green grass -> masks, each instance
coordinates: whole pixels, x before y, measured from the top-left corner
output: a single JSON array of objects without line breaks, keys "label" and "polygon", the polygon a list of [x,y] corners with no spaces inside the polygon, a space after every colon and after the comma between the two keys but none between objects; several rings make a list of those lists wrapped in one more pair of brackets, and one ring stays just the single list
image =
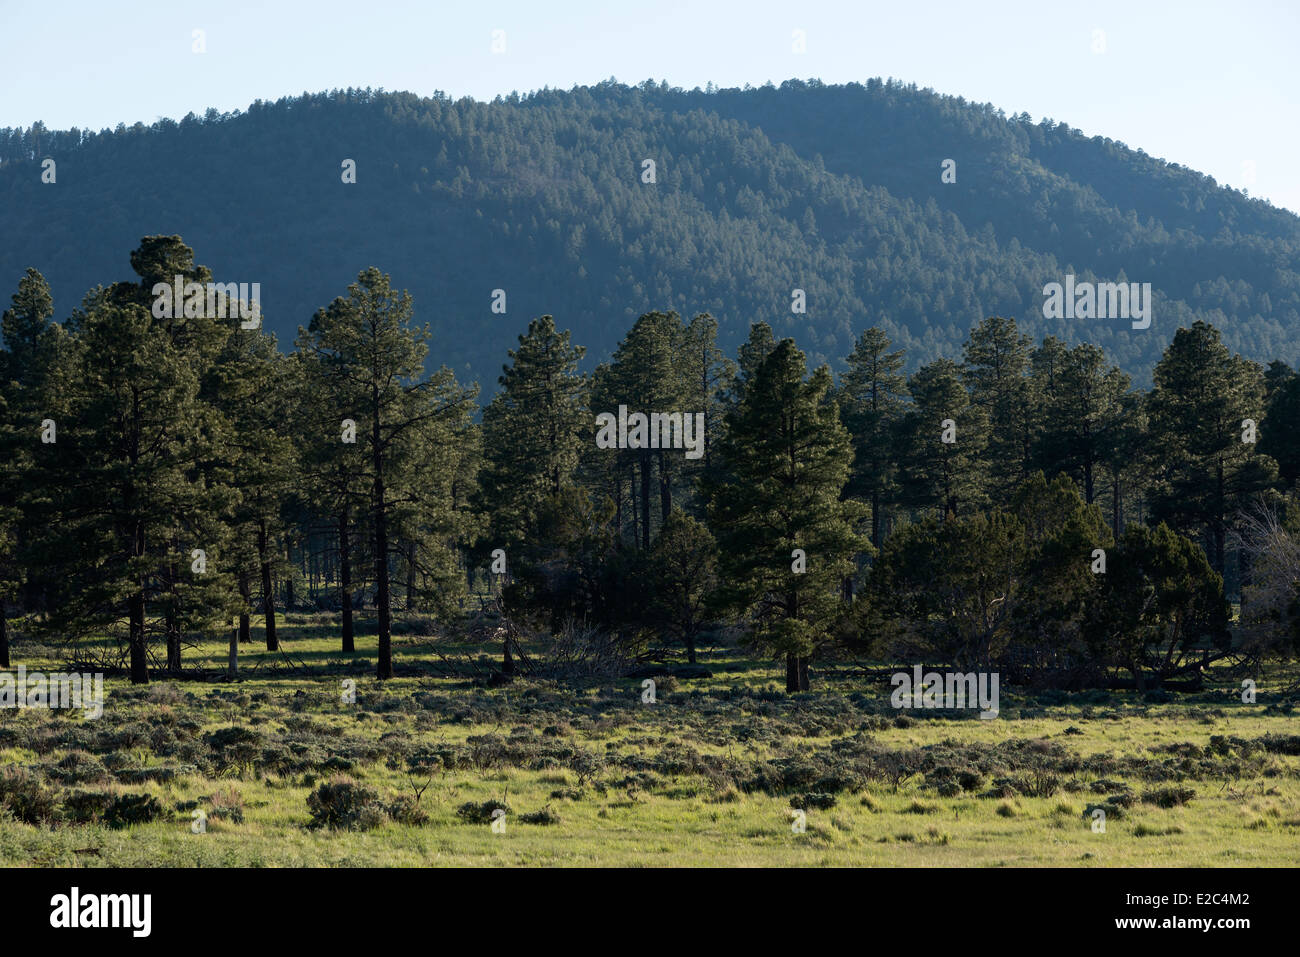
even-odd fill
[{"label": "green grass", "polygon": [[[167,812],[158,820],[117,830],[98,824],[25,824],[0,811],[0,864],[7,866],[411,866],[455,865],[740,866],[1253,866],[1294,864],[1300,831],[1300,758],[1289,745],[1258,746],[1300,731],[1275,689],[1291,676],[1261,682],[1258,703],[1242,705],[1228,679],[1204,692],[1152,704],[1131,693],[1018,696],[1004,688],[1001,718],[901,717],[889,707],[889,683],[815,679],[812,693],[790,697],[777,690],[774,665],[719,648],[701,657],[715,677],[659,686],[656,705],[641,704],[640,681],[590,682],[577,686],[523,679],[498,689],[443,675],[433,651],[462,662],[492,650],[410,635],[394,639],[399,678],[382,683],[373,678],[374,638],[360,637],[354,663],[345,659],[328,618],[293,616],[281,628],[287,656],[244,645],[240,681],[159,681],[143,689],[108,678],[103,718],[39,711],[0,710],[0,765],[21,765],[40,778],[58,808],[72,789],[152,794]],[[431,748],[454,757],[432,776],[419,804],[428,822],[406,826],[389,819],[370,831],[312,829],[307,797],[337,773],[324,764],[332,756],[352,763],[345,774],[390,801],[413,791],[403,763],[410,752]],[[205,735],[236,724],[261,734],[252,765],[217,768]],[[188,801],[210,813],[213,794],[233,789],[243,802],[243,822],[209,818],[205,833],[192,833]],[[58,764],[75,749],[93,754],[107,766],[100,779],[67,785],[54,779]],[[457,816],[457,807],[496,799],[510,805],[503,834]],[[186,651],[186,665],[199,664],[213,677],[225,667],[226,645],[216,642]],[[1123,792],[1133,796],[1096,834],[1084,809]],[[1189,786],[1196,796],[1169,808],[1141,799],[1150,791]],[[791,807],[806,793],[835,795],[832,807],[808,803],[801,834]],[[49,650],[18,644],[14,660],[49,667]],[[888,776],[891,754],[929,763],[928,769]],[[945,794],[939,784],[964,770],[980,780],[973,788]],[[171,768],[170,779],[131,783],[132,771]],[[297,766],[279,767],[261,752],[275,745]],[[521,820],[545,807],[559,819],[548,826]],[[342,680],[356,679],[357,703],[341,702]],[[998,778],[1017,782],[997,794]]]}]

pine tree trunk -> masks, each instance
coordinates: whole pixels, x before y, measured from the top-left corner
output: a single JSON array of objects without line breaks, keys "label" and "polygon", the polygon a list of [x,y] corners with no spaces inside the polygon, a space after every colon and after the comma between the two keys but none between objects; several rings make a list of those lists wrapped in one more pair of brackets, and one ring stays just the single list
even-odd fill
[{"label": "pine tree trunk", "polygon": [[146,655],[144,626],[145,612],[144,594],[141,589],[131,593],[128,604],[130,659],[130,679],[133,684],[147,684],[149,680]]},{"label": "pine tree trunk", "polygon": [[167,650],[167,662],[166,667],[169,672],[175,673],[181,671],[181,638],[174,604],[169,603],[166,616]]},{"label": "pine tree trunk", "polygon": [[407,547],[406,552],[407,561],[406,596],[405,608],[408,612],[415,610],[416,560],[416,551],[415,542],[410,542]]},{"label": "pine tree trunk", "polygon": [[338,533],[339,537],[339,555],[340,597],[342,613],[342,652],[347,653],[355,652],[351,587],[351,567],[348,528],[348,514],[346,508],[339,517]]},{"label": "pine tree trunk", "polygon": [[786,693],[795,693],[800,690],[799,683],[799,660],[797,656],[787,651],[786,660]]},{"label": "pine tree trunk", "polygon": [[650,520],[651,507],[650,503],[651,485],[651,459],[647,451],[643,451],[640,459],[641,477],[640,475],[643,547],[647,552],[651,547]]},{"label": "pine tree trunk", "polygon": [[8,633],[7,628],[7,612],[5,600],[0,597],[0,667],[7,668],[11,667]]},{"label": "pine tree trunk", "polygon": [[276,616],[266,522],[263,518],[259,519],[258,544],[265,625],[266,646],[269,651],[279,650],[276,629]]},{"label": "pine tree trunk", "polygon": [[672,505],[671,474],[665,466],[665,451],[659,450],[659,473],[661,516],[661,527],[667,524],[671,513]]},{"label": "pine tree trunk", "polygon": [[810,691],[809,670],[810,656],[803,656],[798,659],[798,677],[799,691]]},{"label": "pine tree trunk", "polygon": [[[149,680],[145,644],[145,596],[142,582],[131,595],[128,602],[130,660],[130,679],[133,684],[147,684]],[[138,557],[145,554],[145,538],[143,522],[137,521],[134,533],[134,554]]]},{"label": "pine tree trunk", "polygon": [[1217,467],[1217,506],[1213,531],[1213,568],[1220,576],[1224,575],[1225,551],[1225,530],[1222,516],[1224,511],[1223,503],[1225,499],[1225,480],[1223,464],[1221,458]]},{"label": "pine tree trunk", "polygon": [[633,464],[632,475],[628,476],[628,494],[632,501],[632,544],[634,548],[641,544],[641,507],[637,502],[637,467]]},{"label": "pine tree trunk", "polygon": [[228,656],[228,673],[229,677],[233,678],[237,676],[238,668],[238,649],[239,633],[238,628],[232,627]]},{"label": "pine tree trunk", "polygon": [[374,515],[376,594],[378,618],[378,655],[377,676],[381,679],[393,678],[391,643],[391,606],[388,558],[388,533],[378,401],[376,397],[372,428],[372,462],[374,470],[372,501]]},{"label": "pine tree trunk", "polygon": [[624,541],[623,489],[621,476],[616,472],[615,485],[615,527],[617,530],[620,546]]},{"label": "pine tree trunk", "polygon": [[[295,599],[294,578],[292,573],[286,575],[285,582],[285,601],[286,611],[294,607],[295,603]],[[285,555],[286,566],[289,570],[293,568],[293,562],[292,549],[286,542]]]},{"label": "pine tree trunk", "polygon": [[246,570],[241,570],[239,574],[238,586],[243,603],[239,617],[239,640],[243,644],[251,641],[251,624],[248,610],[251,602],[250,587]]},{"label": "pine tree trunk", "polygon": [[1112,484],[1112,528],[1113,536],[1118,542],[1121,532],[1120,528],[1122,509],[1119,478],[1115,478]]},{"label": "pine tree trunk", "polygon": [[686,645],[688,657],[688,662],[693,665],[696,664],[696,649],[695,636],[693,634],[686,636]]},{"label": "pine tree trunk", "polygon": [[[177,590],[178,577],[175,563],[169,563],[168,570],[169,600],[166,607],[166,670],[171,673],[178,673],[181,669],[181,639],[177,607],[178,603]],[[179,541],[173,535],[173,545],[177,550],[180,546]]]}]

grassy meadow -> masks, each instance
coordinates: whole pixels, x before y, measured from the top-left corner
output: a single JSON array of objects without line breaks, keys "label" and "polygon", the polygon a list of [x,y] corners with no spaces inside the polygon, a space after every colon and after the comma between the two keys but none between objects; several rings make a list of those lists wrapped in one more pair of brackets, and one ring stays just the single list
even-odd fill
[{"label": "grassy meadow", "polygon": [[[787,696],[776,663],[752,658],[741,648],[705,648],[700,658],[713,677],[659,679],[654,704],[643,703],[641,680],[560,682],[522,678],[496,687],[476,678],[475,660],[494,649],[410,634],[394,637],[398,678],[382,684],[373,678],[374,642],[362,626],[356,655],[346,661],[329,617],[290,614],[281,627],[282,652],[268,652],[255,641],[240,647],[240,680],[224,680],[225,642],[186,649],[186,664],[208,675],[135,687],[116,677],[106,679],[104,715],[87,721],[79,711],[0,710],[0,866],[425,866],[452,865],[649,866],[1237,866],[1290,865],[1300,861],[1300,728],[1284,688],[1295,686],[1292,673],[1262,678],[1256,703],[1242,704],[1239,680],[1225,675],[1194,694],[1099,692],[1023,694],[1004,686],[998,719],[891,708],[890,685],[844,663],[814,670],[812,692]],[[14,656],[30,669],[57,666],[53,651],[20,642]],[[1093,807],[1106,810],[1104,833],[1094,829]],[[343,701],[348,680],[355,682],[355,702]]]}]

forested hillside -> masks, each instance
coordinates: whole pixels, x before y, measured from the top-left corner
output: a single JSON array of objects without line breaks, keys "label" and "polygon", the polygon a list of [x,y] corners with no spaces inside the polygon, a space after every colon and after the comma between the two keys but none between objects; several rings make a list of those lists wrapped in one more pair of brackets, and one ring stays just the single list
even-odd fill
[{"label": "forested hillside", "polygon": [[[493,384],[503,356],[532,318],[548,312],[588,347],[586,364],[607,357],[636,316],[657,308],[718,317],[720,347],[732,353],[756,320],[798,340],[811,362],[841,366],[861,328],[878,325],[907,356],[909,370],[940,356],[956,358],[968,330],[987,315],[1013,316],[1030,336],[1096,343],[1141,386],[1178,328],[1201,318],[1221,330],[1226,347],[1251,359],[1296,362],[1300,346],[1300,218],[1111,141],[894,83],[841,86],[790,81],[777,88],[689,92],[649,83],[541,92],[487,103],[372,91],[336,91],[253,105],[244,113],[197,116],[99,132],[0,129],[0,283],[12,291],[28,266],[38,268],[52,286],[57,314],[69,314],[89,287],[126,269],[122,254],[144,235],[179,234],[201,251],[218,281],[259,282],[266,327],[286,346],[318,307],[369,265],[381,262],[397,287],[409,289],[433,332],[432,351],[464,380]],[[1043,286],[1071,273],[1083,280],[1151,282],[1155,300],[1152,326],[1138,331],[1121,319],[1043,319]],[[945,159],[955,160],[955,182],[940,181]],[[796,288],[806,293],[806,312],[791,311]],[[505,313],[493,312],[493,290],[505,290]],[[347,159],[356,161],[356,183],[342,181]],[[654,183],[643,181],[646,159],[654,160]]]}]

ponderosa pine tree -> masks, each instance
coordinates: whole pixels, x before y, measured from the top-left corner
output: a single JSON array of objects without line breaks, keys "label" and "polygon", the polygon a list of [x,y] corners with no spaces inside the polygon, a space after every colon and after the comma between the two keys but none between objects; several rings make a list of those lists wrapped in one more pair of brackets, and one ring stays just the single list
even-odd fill
[{"label": "ponderosa pine tree", "polygon": [[833,381],[824,365],[807,378],[805,357],[788,338],[778,343],[745,379],[742,397],[726,418],[727,431],[717,447],[718,475],[705,479],[709,524],[718,542],[722,606],[750,618],[756,643],[786,656],[786,691],[809,690],[808,664],[816,647],[833,629],[840,610],[841,582],[854,571],[853,555],[871,548],[853,529],[863,516],[861,505],[840,498],[852,465],[852,446],[830,393]]},{"label": "ponderosa pine tree", "polygon": [[1260,426],[1259,451],[1277,461],[1282,486],[1288,490],[1295,488],[1300,479],[1300,442],[1295,439],[1300,433],[1300,377],[1283,364],[1281,369],[1276,368],[1280,363],[1273,363],[1270,367],[1271,376],[1266,416]]},{"label": "ponderosa pine tree", "polygon": [[732,381],[728,405],[734,407],[743,399],[745,388],[748,382],[753,379],[762,363],[773,350],[777,343],[770,325],[764,321],[751,324],[749,338],[739,347],[736,373]]},{"label": "ponderosa pine tree", "polygon": [[[68,321],[39,400],[58,439],[36,445],[27,511],[45,524],[37,565],[49,571],[49,614],[42,627],[65,638],[114,632],[125,618],[130,676],[137,684],[148,681],[150,637],[161,628],[167,636],[169,665],[178,666],[181,634],[214,629],[231,609],[227,567],[221,559],[224,525],[220,520],[233,496],[219,453],[223,416],[210,400],[216,383],[215,358],[239,317],[218,318],[204,294],[173,303],[173,279],[203,283],[212,277],[177,237],[146,237],[130,258],[139,281],[117,283],[90,293]],[[166,283],[165,299],[154,294],[155,284]]]},{"label": "ponderosa pine tree", "polygon": [[674,510],[656,542],[651,555],[653,582],[652,613],[658,624],[683,643],[690,663],[696,664],[696,640],[707,621],[711,601],[718,583],[717,570],[717,543],[705,525],[679,510]]},{"label": "ponderosa pine tree", "polygon": [[675,364],[683,380],[683,389],[689,411],[705,413],[705,444],[703,457],[692,469],[698,474],[710,467],[711,451],[724,429],[725,402],[736,374],[736,365],[717,345],[718,321],[708,313],[700,313],[682,330],[681,345],[676,351]]},{"label": "ponderosa pine tree", "polygon": [[22,584],[22,571],[18,558],[18,528],[22,512],[16,507],[22,478],[26,471],[21,465],[19,439],[21,431],[14,420],[4,386],[4,367],[8,364],[9,353],[0,351],[0,667],[10,668],[9,610]]},{"label": "ponderosa pine tree", "polygon": [[988,317],[972,330],[964,349],[962,376],[970,394],[972,405],[982,410],[988,425],[988,436],[984,454],[987,491],[994,501],[1004,503],[1029,473],[1031,448],[1034,429],[1031,395],[1027,374],[1032,338],[1019,333],[1014,318]]},{"label": "ponderosa pine tree", "polygon": [[1229,353],[1215,328],[1201,321],[1178,330],[1153,372],[1154,384],[1148,403],[1151,441],[1160,451],[1161,465],[1149,499],[1154,519],[1204,535],[1211,566],[1220,575],[1224,574],[1226,544],[1236,514],[1276,481],[1277,464],[1258,448],[1256,430],[1264,415],[1263,370],[1256,364]]},{"label": "ponderosa pine tree", "polygon": [[35,429],[41,419],[38,400],[60,332],[49,324],[54,311],[49,287],[39,270],[28,268],[20,281],[9,308],[0,315],[0,409],[0,666],[10,666],[8,613],[10,604],[16,602],[25,580],[40,579],[39,569],[24,569],[21,554],[23,543],[34,541],[40,530],[24,517],[24,511],[19,505],[32,459],[34,443],[40,442]]},{"label": "ponderosa pine tree", "polygon": [[297,456],[301,471],[298,492],[305,512],[315,518],[327,531],[325,540],[334,542],[331,550],[336,558],[342,653],[355,653],[355,631],[353,593],[358,584],[358,562],[362,535],[357,518],[365,511],[369,492],[365,482],[365,446],[341,441],[343,419],[351,416],[338,412],[329,378],[333,373],[326,355],[300,349],[289,356],[286,369],[292,394],[290,431],[297,443]]},{"label": "ponderosa pine tree", "polygon": [[922,367],[907,380],[912,403],[897,423],[897,446],[899,450],[899,497],[902,504],[921,511],[934,510],[941,516],[957,515],[986,503],[983,473],[984,453],[988,440],[988,421],[983,407],[972,404],[962,382],[957,365],[950,360],[941,359]]},{"label": "ponderosa pine tree", "polygon": [[1008,509],[1017,518],[1024,533],[1022,553],[1018,562],[1018,592],[1011,603],[1012,624],[1008,655],[1019,676],[1031,682],[1051,673],[1058,682],[1080,681],[1090,665],[1084,633],[1084,620],[1090,604],[1096,599],[1101,573],[1094,570],[1097,549],[1108,550],[1114,543],[1102,512],[1096,505],[1085,503],[1072,479],[1063,473],[1050,482],[1041,471],[1033,473],[1018,489]]},{"label": "ponderosa pine tree", "polygon": [[1061,354],[1051,393],[1042,396],[1035,453],[1038,465],[1050,476],[1065,472],[1080,485],[1085,502],[1091,504],[1099,493],[1100,472],[1113,446],[1118,443],[1132,409],[1127,401],[1129,378],[1113,366],[1107,367],[1104,351],[1095,345],[1082,343]]},{"label": "ponderosa pine tree", "polygon": [[558,332],[550,315],[531,321],[527,334],[519,337],[519,347],[509,352],[511,364],[504,367],[500,380],[501,389],[483,413],[483,443],[482,506],[489,516],[488,537],[494,546],[509,550],[524,543],[533,533],[544,502],[573,484],[578,461],[595,428],[587,406],[588,382],[577,368],[585,349],[570,344],[569,332]]},{"label": "ponderosa pine tree", "polygon": [[[677,312],[655,312],[640,316],[617,348],[607,368],[601,370],[599,391],[593,390],[592,402],[598,404],[595,411],[617,413],[620,405],[626,406],[629,414],[640,412],[648,417],[653,413],[686,412],[686,384],[675,363],[682,338],[682,326]],[[639,477],[638,545],[644,551],[650,551],[652,536],[652,472],[658,475],[659,525],[665,523],[672,508],[672,486],[680,451],[646,448],[600,451],[615,458],[622,467],[634,469]]]},{"label": "ponderosa pine tree", "polygon": [[443,367],[431,375],[422,400],[432,414],[415,428],[415,440],[409,450],[411,471],[419,478],[393,499],[393,530],[403,561],[406,610],[426,607],[445,617],[456,613],[467,586],[461,555],[463,547],[473,539],[478,525],[469,505],[475,490],[479,437],[473,418],[478,387],[461,388],[451,371]]},{"label": "ponderosa pine tree", "polygon": [[238,483],[240,496],[229,517],[231,528],[239,540],[231,556],[238,562],[240,581],[244,583],[255,577],[259,584],[267,650],[278,650],[273,569],[280,564],[281,515],[299,467],[293,435],[285,428],[290,419],[291,394],[287,363],[272,337],[258,329],[236,328],[230,335],[219,361],[222,384],[219,401],[226,420],[223,450],[231,472],[229,482]]},{"label": "ponderosa pine tree", "polygon": [[842,377],[838,396],[843,421],[851,435],[854,448],[854,462],[846,494],[871,505],[871,544],[878,549],[881,543],[884,512],[893,502],[897,492],[896,437],[896,423],[905,410],[906,380],[901,373],[904,363],[904,351],[890,351],[891,344],[887,335],[877,327],[871,327],[860,336],[847,360],[848,368]]},{"label": "ponderosa pine tree", "polygon": [[[181,650],[184,633],[209,628],[215,614],[233,610],[235,583],[244,581],[236,572],[233,560],[240,541],[232,525],[232,511],[239,498],[239,471],[231,456],[231,432],[221,397],[226,378],[221,367],[230,337],[239,331],[243,308],[254,306],[228,297],[225,290],[206,286],[213,278],[209,268],[196,263],[193,250],[177,235],[145,236],[129,258],[138,281],[113,283],[104,293],[111,303],[148,309],[158,332],[168,337],[175,352],[198,379],[198,396],[192,407],[193,429],[199,440],[187,446],[191,457],[182,467],[191,494],[177,501],[178,509],[168,516],[154,515],[154,520],[170,529],[156,534],[166,537],[166,551],[155,574],[156,604],[164,633],[167,669],[174,672],[181,668]],[[203,287],[197,297],[188,283],[198,283]],[[174,284],[178,275],[183,282],[179,298]]]},{"label": "ponderosa pine tree", "polygon": [[34,477],[44,485],[45,499],[36,506],[47,528],[39,553],[39,564],[55,570],[48,623],[50,631],[69,637],[113,631],[124,617],[128,623],[129,670],[132,683],[148,683],[149,606],[163,596],[160,571],[177,560],[173,541],[176,517],[203,511],[202,493],[187,474],[201,444],[198,377],[191,364],[144,307],[99,295],[87,311],[75,344],[76,362],[49,383],[47,402],[57,429],[57,440],[37,448]]},{"label": "ponderosa pine tree", "polygon": [[393,678],[392,645],[391,545],[390,528],[395,507],[410,496],[420,477],[415,470],[421,430],[440,415],[439,405],[429,399],[438,386],[437,380],[422,377],[429,330],[412,326],[412,301],[408,293],[393,291],[389,277],[373,266],[362,271],[347,293],[316,313],[307,329],[299,331],[298,348],[308,354],[306,363],[319,370],[334,414],[318,426],[339,436],[340,445],[347,444],[343,420],[352,419],[355,439],[365,450],[362,477],[369,490],[368,515],[374,564],[378,626],[377,676],[381,679]]}]

